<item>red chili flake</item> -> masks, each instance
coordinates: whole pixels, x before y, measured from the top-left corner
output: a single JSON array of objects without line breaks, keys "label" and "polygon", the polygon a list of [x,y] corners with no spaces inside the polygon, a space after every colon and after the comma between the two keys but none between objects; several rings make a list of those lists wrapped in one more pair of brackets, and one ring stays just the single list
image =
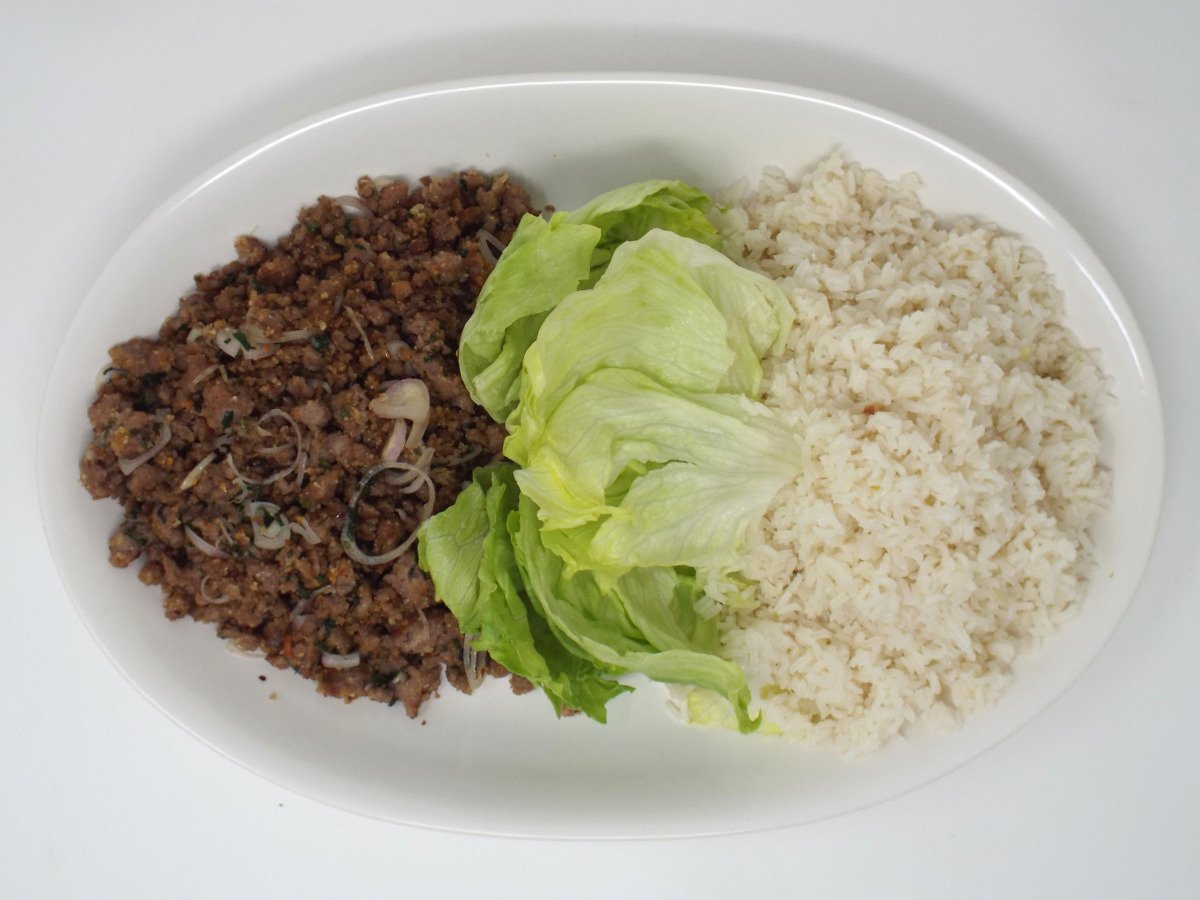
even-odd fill
[{"label": "red chili flake", "polygon": [[864,407],[863,412],[865,415],[869,416],[874,414],[878,411],[877,408],[874,404],[869,404]]}]

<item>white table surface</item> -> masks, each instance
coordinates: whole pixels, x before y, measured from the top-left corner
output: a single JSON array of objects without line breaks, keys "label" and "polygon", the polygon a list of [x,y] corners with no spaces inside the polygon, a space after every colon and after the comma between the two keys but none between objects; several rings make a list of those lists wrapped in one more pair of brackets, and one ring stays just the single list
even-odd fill
[{"label": "white table surface", "polygon": [[[0,739],[0,892],[8,896],[615,896],[1200,896],[1200,306],[1195,268],[1200,258],[1200,62],[1200,6],[1194,2],[1014,3],[918,0],[902,3],[610,0],[604,3],[407,3],[400,0],[196,0],[170,3],[5,3],[0,21],[0,154],[3,160],[4,344],[0,595],[5,629],[0,678],[6,689]],[[1030,725],[971,764],[899,799],[830,821],[757,835],[662,842],[537,842],[436,833],[378,822],[329,808],[276,787],[213,753],[155,710],[118,673],[92,641],[59,584],[37,519],[35,426],[43,387],[62,334],[91,282],[128,233],[175,188],[257,137],[316,111],[368,94],[429,81],[496,74],[574,70],[655,70],[760,77],[846,94],[923,122],[992,158],[1059,208],[1105,261],[1135,312],[1158,370],[1167,422],[1167,492],[1158,543],[1143,583],[1120,628],[1081,680]]]}]

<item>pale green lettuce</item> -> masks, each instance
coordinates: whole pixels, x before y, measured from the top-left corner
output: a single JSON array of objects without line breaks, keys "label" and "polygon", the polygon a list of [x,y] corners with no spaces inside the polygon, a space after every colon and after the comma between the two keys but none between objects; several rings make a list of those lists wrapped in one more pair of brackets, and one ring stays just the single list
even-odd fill
[{"label": "pale green lettuce", "polygon": [[547,313],[589,276],[592,254],[601,233],[595,226],[566,223],[564,216],[556,215],[549,223],[537,216],[526,215],[481,291],[474,312],[464,327],[460,340],[459,361],[462,378],[473,399],[500,422],[516,404],[516,391],[523,355],[533,341]]},{"label": "pale green lettuce", "polygon": [[682,569],[639,569],[619,580],[610,591],[602,587],[589,571],[566,575],[562,559],[543,544],[536,505],[526,496],[522,495],[515,529],[510,519],[517,559],[532,602],[562,642],[579,656],[622,671],[641,673],[657,681],[704,687],[728,701],[739,729],[750,732],[758,724],[748,714],[750,694],[741,668],[717,656],[717,634],[714,621],[700,617],[695,608],[701,592],[695,578]]},{"label": "pale green lettuce", "polygon": [[612,677],[634,671],[663,682],[693,685],[725,703],[741,731],[758,727],[748,714],[749,692],[741,669],[720,657],[712,602],[747,587],[739,572],[748,536],[779,489],[799,475],[796,437],[759,403],[764,359],[781,349],[792,322],[791,305],[773,281],[736,265],[714,249],[720,241],[705,216],[707,197],[687,184],[663,181],[642,183],[611,192],[570,213],[556,213],[548,222],[527,216],[488,280],[462,339],[459,363],[473,397],[509,429],[504,452],[515,463],[485,467],[450,509],[429,520],[421,529],[420,561],[475,646],[543,688],[557,708],[569,706],[603,721],[605,702],[624,688]]},{"label": "pale green lettuce", "polygon": [[683,182],[659,180],[634,184],[605,193],[574,212],[555,212],[548,222],[538,216],[525,215],[477,299],[475,311],[462,332],[459,357],[461,376],[473,399],[497,421],[504,421],[516,404],[522,358],[535,337],[547,313],[572,292],[599,277],[618,246],[658,227],[717,247],[719,236],[704,215],[709,201],[704,194]]},{"label": "pale green lettuce", "polygon": [[589,376],[559,405],[516,478],[521,490],[538,504],[544,530],[568,533],[554,548],[574,567],[594,569],[615,577],[637,566],[690,566],[718,578],[738,568],[750,527],[759,520],[775,494],[798,474],[798,449],[793,434],[773,418],[748,412],[749,401],[730,394],[699,394],[670,389],[640,372],[607,367]]},{"label": "pale green lettuce", "polygon": [[472,483],[462,491],[453,506],[423,523],[417,553],[420,565],[432,575],[439,597],[456,617],[460,629],[478,651],[485,651],[508,669],[527,678],[543,690],[559,715],[564,708],[577,709],[604,723],[606,704],[612,697],[631,689],[613,680],[595,661],[571,652],[552,631],[544,616],[529,601],[525,580],[517,564],[508,524],[510,515],[516,515],[519,494],[512,478],[512,465],[495,464],[476,470]]},{"label": "pale green lettuce", "polygon": [[689,565],[719,579],[736,569],[748,532],[778,490],[796,476],[798,454],[794,436],[755,400],[763,378],[761,358],[780,349],[792,320],[791,306],[772,280],[742,268],[711,248],[666,232],[656,231],[620,247],[595,287],[567,296],[547,317],[524,359],[520,404],[510,418],[505,454],[522,465],[516,481],[537,503],[544,528],[556,531],[594,524],[595,529],[553,544],[571,566],[598,569],[616,575],[640,565]]}]

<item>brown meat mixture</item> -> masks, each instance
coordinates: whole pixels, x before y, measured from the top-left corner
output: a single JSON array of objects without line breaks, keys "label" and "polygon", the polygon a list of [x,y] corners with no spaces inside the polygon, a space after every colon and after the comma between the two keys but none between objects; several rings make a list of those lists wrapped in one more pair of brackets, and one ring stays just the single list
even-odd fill
[{"label": "brown meat mixture", "polygon": [[[506,243],[530,205],[526,191],[506,178],[469,171],[415,182],[359,179],[357,198],[320,198],[273,247],[249,235],[236,239],[237,259],[195,280],[195,287],[153,338],[136,338],[111,349],[108,378],[88,412],[94,436],[81,461],[82,482],[95,498],[116,498],[124,508],[124,521],[109,540],[111,564],[122,568],[141,558],[140,580],[162,587],[166,616],[215,623],[218,635],[317,682],[319,692],[349,700],[360,696],[403,705],[412,717],[445,676],[456,688],[470,690],[461,634],[415,559],[415,543],[392,563],[371,566],[354,562],[339,541],[351,503],[365,472],[377,463],[394,422],[374,414],[367,405],[395,380],[418,378],[428,387],[432,409],[423,444],[433,451],[430,476],[435,487],[435,512],[450,505],[474,468],[499,456],[504,431],[471,401],[459,377],[456,356],[459,335],[491,266],[491,252],[479,245],[481,232]],[[385,554],[411,534],[429,497],[428,484],[410,493],[378,476],[363,494],[352,519],[355,542],[365,554]],[[256,546],[255,531],[276,534],[284,522],[297,525],[280,549]],[[127,475],[120,468],[149,451],[166,434],[170,442]],[[416,464],[419,449],[404,450],[399,460]],[[488,674],[507,674],[492,661]],[[514,691],[529,688],[514,678]]]}]

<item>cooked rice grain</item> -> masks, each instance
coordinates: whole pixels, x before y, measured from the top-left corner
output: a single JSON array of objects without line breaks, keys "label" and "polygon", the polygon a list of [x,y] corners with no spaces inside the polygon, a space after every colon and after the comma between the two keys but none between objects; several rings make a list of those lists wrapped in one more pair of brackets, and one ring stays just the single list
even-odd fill
[{"label": "cooked rice grain", "polygon": [[965,219],[947,227],[921,206],[913,174],[891,181],[834,153],[794,184],[777,168],[767,168],[756,190],[743,183],[727,191],[720,223],[733,256],[777,279],[793,299],[798,319],[784,354],[768,365],[765,401],[803,435],[805,466],[802,477],[777,497],[756,540],[746,574],[760,582],[758,608],[727,615],[723,630],[726,651],[746,668],[759,707],[769,721],[804,741],[851,753],[869,751],[920,719],[940,729],[993,702],[1010,677],[1012,660],[1070,616],[1081,599],[1091,560],[1086,529],[1109,495],[1095,424],[1109,396],[1096,352],[1083,349],[1062,321],[1062,297],[1037,252],[996,228]]}]

